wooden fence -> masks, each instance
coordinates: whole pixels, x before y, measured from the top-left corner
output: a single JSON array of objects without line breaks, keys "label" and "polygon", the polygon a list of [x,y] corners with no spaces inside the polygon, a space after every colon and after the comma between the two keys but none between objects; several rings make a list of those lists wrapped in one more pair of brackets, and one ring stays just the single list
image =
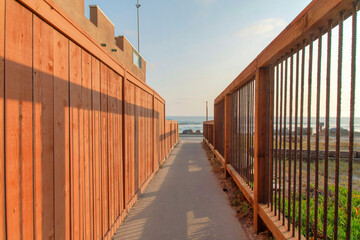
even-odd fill
[{"label": "wooden fence", "polygon": [[52,2],[47,0],[7,0],[0,3],[0,103],[0,239],[110,239],[141,191],[152,177],[178,140],[178,126],[176,122],[165,121],[165,101],[152,89],[129,72]]},{"label": "wooden fence", "polygon": [[207,121],[203,122],[203,137],[208,140],[208,142],[212,145],[214,145],[213,138],[213,134],[214,122],[213,120],[211,121]]},{"label": "wooden fence", "polygon": [[[358,206],[360,202],[358,175],[359,163],[353,159],[357,156],[356,147],[359,143],[359,132],[355,132],[354,112],[358,106],[355,100],[355,87],[358,83],[356,53],[359,49],[357,35],[359,0],[314,0],[296,17],[294,21],[263,50],[214,101],[214,129],[209,133],[209,123],[204,122],[204,140],[224,165],[225,172],[232,177],[254,209],[254,228],[258,233],[267,227],[276,239],[360,239]],[[336,123],[330,122],[330,116],[335,116]]]}]

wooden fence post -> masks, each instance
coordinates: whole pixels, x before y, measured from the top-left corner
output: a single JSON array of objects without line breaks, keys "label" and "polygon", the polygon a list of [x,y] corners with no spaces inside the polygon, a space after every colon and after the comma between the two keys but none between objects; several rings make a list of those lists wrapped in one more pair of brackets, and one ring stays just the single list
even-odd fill
[{"label": "wooden fence post", "polygon": [[270,110],[270,105],[268,100],[269,96],[269,89],[268,87],[269,83],[267,77],[267,68],[260,68],[256,70],[255,85],[255,130],[254,145],[255,149],[254,174],[254,207],[253,205],[254,213],[254,228],[256,232],[260,232],[264,230],[265,226],[260,217],[258,213],[259,211],[259,203],[266,203],[268,199],[269,187],[269,180],[268,176],[269,170],[267,152],[267,138],[269,121],[268,120],[268,113]]},{"label": "wooden fence post", "polygon": [[231,135],[231,99],[230,95],[226,95],[225,98],[225,108],[224,112],[225,128],[225,135],[224,133],[225,139],[224,138],[225,143],[224,156],[225,164],[224,169],[225,178],[228,176],[226,167],[228,163],[230,160],[231,154],[230,156],[231,151],[231,147],[230,143]]}]

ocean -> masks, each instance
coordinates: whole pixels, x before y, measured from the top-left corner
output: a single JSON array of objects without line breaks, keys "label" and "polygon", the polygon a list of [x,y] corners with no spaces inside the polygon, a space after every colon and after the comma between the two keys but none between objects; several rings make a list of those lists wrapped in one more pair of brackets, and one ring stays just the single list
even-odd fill
[{"label": "ocean", "polygon": [[[200,130],[202,134],[203,130],[203,123],[206,119],[206,117],[204,116],[167,116],[166,119],[169,120],[173,120],[178,122],[179,124],[179,132],[181,133],[185,130],[191,129],[195,132],[196,130]],[[341,127],[348,130],[349,128],[349,117],[342,117],[341,120]],[[354,121],[354,129],[356,132],[360,132],[360,118],[355,116]],[[330,129],[336,127],[336,117],[330,117],[329,120]],[[311,120],[311,126],[314,130],[315,129],[316,123],[316,118],[312,117]],[[308,118],[304,117],[304,122],[303,127],[306,128],[307,126],[307,119]],[[325,118],[320,116],[319,121],[323,123],[325,122]],[[213,116],[209,116],[209,120],[213,120]],[[294,119],[295,121],[294,117],[292,121],[293,123],[293,127],[294,125]],[[288,124],[289,120],[287,118],[287,126]],[[298,122],[299,126],[300,120],[299,118]]]},{"label": "ocean", "polygon": [[[185,130],[191,129],[195,132],[196,130],[200,130],[202,134],[203,132],[203,121],[206,121],[206,116],[166,116],[166,119],[169,120],[173,120],[178,122],[179,126],[179,133],[181,133]],[[213,120],[213,116],[209,116],[209,120]]]}]

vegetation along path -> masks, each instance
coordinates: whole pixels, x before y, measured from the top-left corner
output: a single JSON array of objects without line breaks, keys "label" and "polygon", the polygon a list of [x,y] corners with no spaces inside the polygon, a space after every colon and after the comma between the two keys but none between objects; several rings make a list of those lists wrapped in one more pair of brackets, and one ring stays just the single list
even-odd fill
[{"label": "vegetation along path", "polygon": [[201,143],[202,138],[183,138],[171,153],[167,160],[152,180],[129,213],[125,220],[121,225],[113,238],[114,240],[127,239],[221,239],[248,239],[243,227],[235,216],[233,209],[228,205],[227,196],[222,190],[203,149]]}]

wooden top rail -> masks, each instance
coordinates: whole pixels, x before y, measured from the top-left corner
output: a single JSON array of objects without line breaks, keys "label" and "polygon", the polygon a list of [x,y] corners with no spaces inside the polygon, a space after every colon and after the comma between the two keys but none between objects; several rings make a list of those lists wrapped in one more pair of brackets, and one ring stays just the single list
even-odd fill
[{"label": "wooden top rail", "polygon": [[165,122],[170,124],[171,123],[179,123],[177,121],[171,120],[166,120]]},{"label": "wooden top rail", "polygon": [[165,100],[154,90],[145,83],[139,79],[118,62],[110,53],[100,46],[100,44],[94,39],[73,20],[59,7],[56,4],[49,0],[16,0],[21,3],[37,14],[41,18],[57,30],[100,60],[120,75],[140,88],[149,93],[159,100],[160,102],[165,103]]},{"label": "wooden top rail", "polygon": [[211,121],[204,121],[203,124],[208,125],[214,125],[214,120],[209,120]]},{"label": "wooden top rail", "polygon": [[296,49],[298,45],[303,43],[303,40],[309,38],[312,34],[316,40],[319,27],[324,27],[324,31],[328,25],[327,22],[331,19],[334,27],[338,24],[340,11],[343,11],[345,19],[351,15],[351,11],[353,4],[353,0],[314,0],[276,37],[232,82],[215,100],[215,104],[216,104],[223,100],[226,95],[231,93],[246,83],[254,77],[256,69],[269,66],[291,49]]}]

